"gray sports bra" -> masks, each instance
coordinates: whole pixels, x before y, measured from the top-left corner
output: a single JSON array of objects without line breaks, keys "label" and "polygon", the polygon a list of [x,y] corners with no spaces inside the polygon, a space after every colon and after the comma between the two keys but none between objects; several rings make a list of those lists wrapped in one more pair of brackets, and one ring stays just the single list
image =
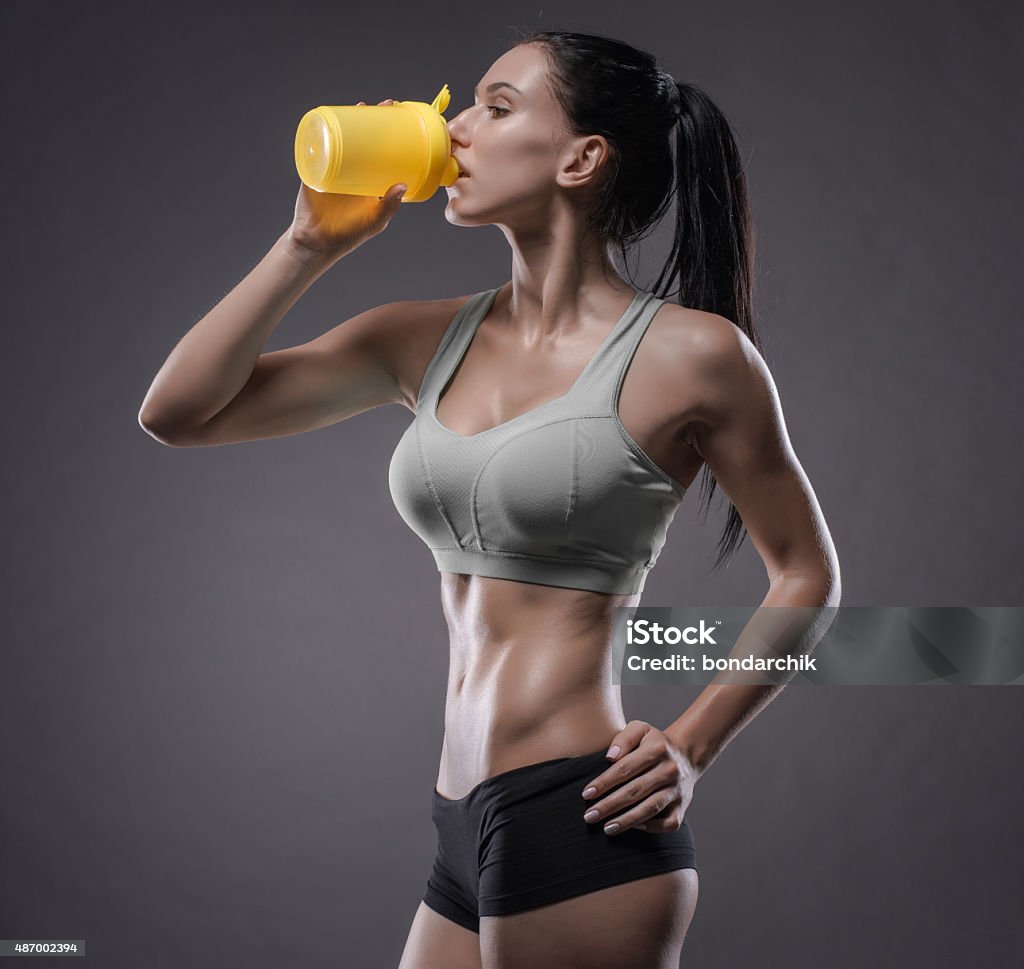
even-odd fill
[{"label": "gray sports bra", "polygon": [[414,418],[395,448],[389,470],[389,488],[398,513],[432,551],[438,571],[478,575],[613,594],[640,593],[665,541],[666,532],[686,489],[650,459],[624,428],[616,407],[626,369],[646,328],[664,300],[641,290],[567,393],[479,433],[464,436],[442,425],[435,414],[439,399],[501,287],[470,296],[451,321],[423,375]]}]

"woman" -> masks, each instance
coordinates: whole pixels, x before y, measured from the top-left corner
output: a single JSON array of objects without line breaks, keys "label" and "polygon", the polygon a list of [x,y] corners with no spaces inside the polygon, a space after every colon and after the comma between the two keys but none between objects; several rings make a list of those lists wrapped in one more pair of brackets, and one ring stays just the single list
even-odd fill
[{"label": "woman", "polygon": [[[456,226],[499,225],[512,250],[512,280],[495,289],[452,299],[394,302],[364,312],[305,345],[260,353],[273,328],[321,273],[389,224],[406,186],[395,186],[380,200],[316,194],[301,186],[293,222],[256,268],[179,342],[155,380],[139,416],[144,429],[170,446],[201,446],[273,437],[319,428],[389,402],[402,403],[416,415],[395,451],[389,480],[398,510],[435,554],[451,645],[444,742],[432,804],[440,848],[402,955],[401,969],[593,967],[656,969],[677,965],[697,898],[695,851],[685,815],[697,780],[727,742],[777,690],[713,684],[670,726],[625,721],[610,671],[612,607],[636,605],[678,503],[701,467],[732,499],[719,565],[748,529],[772,581],[765,605],[814,606],[838,603],[840,573],[828,529],[790,444],[772,380],[758,350],[751,308],[752,249],[744,177],[727,121],[698,88],[673,81],[646,53],[604,37],[555,31],[526,36],[495,61],[477,87],[475,103],[448,122],[454,154],[466,175],[450,187],[445,217]],[[627,284],[609,257],[613,245],[624,254],[664,215],[674,190],[679,207],[670,264],[684,307]]]}]

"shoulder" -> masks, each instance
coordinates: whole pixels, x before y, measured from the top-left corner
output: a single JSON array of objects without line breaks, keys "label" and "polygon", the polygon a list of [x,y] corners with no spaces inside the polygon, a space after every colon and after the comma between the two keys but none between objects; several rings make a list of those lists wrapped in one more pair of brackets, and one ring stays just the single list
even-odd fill
[{"label": "shoulder", "polygon": [[415,338],[439,327],[442,332],[462,307],[474,294],[434,299],[410,300],[398,300],[376,308],[378,315],[377,328],[383,336],[396,339]]},{"label": "shoulder", "polygon": [[685,307],[666,301],[654,317],[659,324],[656,330],[652,322],[659,348],[677,357],[684,354],[691,359],[695,356],[703,362],[738,362],[758,352],[747,336],[734,322],[723,316],[711,312]]},{"label": "shoulder", "polygon": [[772,395],[774,391],[771,376],[763,357],[746,334],[731,320],[719,314],[686,307],[666,301],[651,322],[652,356],[659,361],[659,381],[673,397],[680,398],[675,403],[692,417],[697,413],[721,411],[741,397]]},{"label": "shoulder", "polygon": [[446,331],[465,304],[477,294],[471,293],[457,296],[435,299],[397,301],[388,305],[387,312],[379,315],[375,326],[374,341],[380,354],[399,386],[403,405],[414,411],[422,378]]}]

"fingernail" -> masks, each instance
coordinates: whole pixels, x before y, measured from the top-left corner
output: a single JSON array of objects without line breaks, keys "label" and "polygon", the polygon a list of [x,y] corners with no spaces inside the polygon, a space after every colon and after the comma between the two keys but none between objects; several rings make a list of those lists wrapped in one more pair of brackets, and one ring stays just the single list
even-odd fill
[{"label": "fingernail", "polygon": [[582,796],[584,798],[588,798],[592,796],[596,793],[596,787],[590,786],[583,791]]},{"label": "fingernail", "polygon": [[604,832],[607,834],[613,834],[619,830],[620,826],[617,822],[612,822],[604,827]]},{"label": "fingernail", "polygon": [[620,745],[613,745],[608,751],[606,755],[609,758],[613,759],[618,756],[621,751]]},{"label": "fingernail", "polygon": [[585,813],[584,818],[585,822],[590,822],[594,820],[598,817],[599,813],[597,809],[592,809]]}]

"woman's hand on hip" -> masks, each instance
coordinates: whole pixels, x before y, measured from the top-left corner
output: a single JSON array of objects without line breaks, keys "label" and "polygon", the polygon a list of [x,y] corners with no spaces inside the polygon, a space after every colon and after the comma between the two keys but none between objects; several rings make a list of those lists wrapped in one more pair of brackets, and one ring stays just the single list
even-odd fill
[{"label": "woman's hand on hip", "polygon": [[700,773],[665,733],[645,721],[633,720],[614,736],[609,749],[613,764],[585,786],[586,813],[583,819],[591,824],[602,823],[607,834],[617,834],[632,827],[651,833],[671,832],[680,828],[693,795],[693,787]]}]

